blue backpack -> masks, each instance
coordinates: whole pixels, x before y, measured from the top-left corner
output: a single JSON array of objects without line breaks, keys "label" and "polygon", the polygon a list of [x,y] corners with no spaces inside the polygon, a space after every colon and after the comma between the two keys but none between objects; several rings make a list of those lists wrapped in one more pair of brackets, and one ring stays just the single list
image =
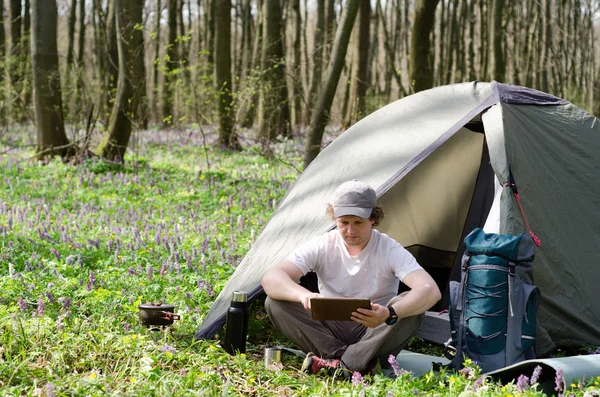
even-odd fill
[{"label": "blue backpack", "polygon": [[469,358],[478,364],[485,373],[528,359],[535,358],[534,347],[536,332],[536,314],[540,299],[539,289],[521,279],[518,274],[526,272],[532,268],[535,247],[531,236],[527,232],[517,236],[509,235],[487,234],[478,228],[472,231],[465,239],[465,251],[461,264],[461,282],[450,281],[450,304],[449,313],[451,329],[451,338],[446,344],[446,356],[452,360],[451,366],[457,370],[463,367],[464,358]]}]

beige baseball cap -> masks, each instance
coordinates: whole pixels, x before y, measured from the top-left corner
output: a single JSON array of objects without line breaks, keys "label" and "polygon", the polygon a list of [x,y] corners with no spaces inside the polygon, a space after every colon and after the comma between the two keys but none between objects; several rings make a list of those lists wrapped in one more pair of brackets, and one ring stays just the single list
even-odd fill
[{"label": "beige baseball cap", "polygon": [[355,180],[351,180],[340,185],[336,190],[333,197],[334,217],[337,218],[342,216],[351,215],[357,216],[366,219],[370,217],[373,209],[377,204],[377,197],[373,188],[362,182]]}]

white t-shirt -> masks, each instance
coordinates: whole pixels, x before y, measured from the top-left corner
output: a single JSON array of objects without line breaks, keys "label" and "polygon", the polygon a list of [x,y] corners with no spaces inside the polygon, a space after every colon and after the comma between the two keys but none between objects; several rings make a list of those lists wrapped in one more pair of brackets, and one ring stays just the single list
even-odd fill
[{"label": "white t-shirt", "polygon": [[363,250],[356,256],[350,255],[338,230],[336,229],[313,239],[302,245],[287,258],[305,274],[310,271],[314,271],[318,277],[319,292],[326,297],[367,298],[374,303],[384,305],[398,293],[399,283],[407,274],[422,268],[411,254],[397,242],[387,235],[373,229],[370,240]]}]

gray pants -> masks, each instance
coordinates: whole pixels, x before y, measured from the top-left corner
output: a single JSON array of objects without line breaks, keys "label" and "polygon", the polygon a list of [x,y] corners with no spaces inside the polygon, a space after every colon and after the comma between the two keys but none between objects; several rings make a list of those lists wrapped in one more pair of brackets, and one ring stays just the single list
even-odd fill
[{"label": "gray pants", "polygon": [[[305,310],[301,303],[277,300],[267,297],[265,304],[266,310],[273,324],[280,332],[306,352],[312,352],[323,358],[339,358],[347,368],[353,371],[364,371],[368,369],[379,359],[382,363],[386,363],[389,355],[397,355],[420,325],[423,315],[419,315],[400,319],[392,327],[384,323],[374,328],[368,328],[358,323],[351,321],[320,321],[312,320],[310,312]],[[403,298],[404,293],[394,298],[387,304],[391,304]]]}]

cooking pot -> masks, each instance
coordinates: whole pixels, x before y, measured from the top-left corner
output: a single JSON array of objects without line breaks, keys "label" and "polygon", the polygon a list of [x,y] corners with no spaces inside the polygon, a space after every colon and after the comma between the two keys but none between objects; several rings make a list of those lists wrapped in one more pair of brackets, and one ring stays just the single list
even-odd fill
[{"label": "cooking pot", "polygon": [[179,320],[180,316],[174,313],[175,305],[165,304],[161,302],[155,302],[153,303],[140,304],[138,307],[139,311],[139,317],[141,324],[147,326],[161,326],[172,325],[174,320]]}]

